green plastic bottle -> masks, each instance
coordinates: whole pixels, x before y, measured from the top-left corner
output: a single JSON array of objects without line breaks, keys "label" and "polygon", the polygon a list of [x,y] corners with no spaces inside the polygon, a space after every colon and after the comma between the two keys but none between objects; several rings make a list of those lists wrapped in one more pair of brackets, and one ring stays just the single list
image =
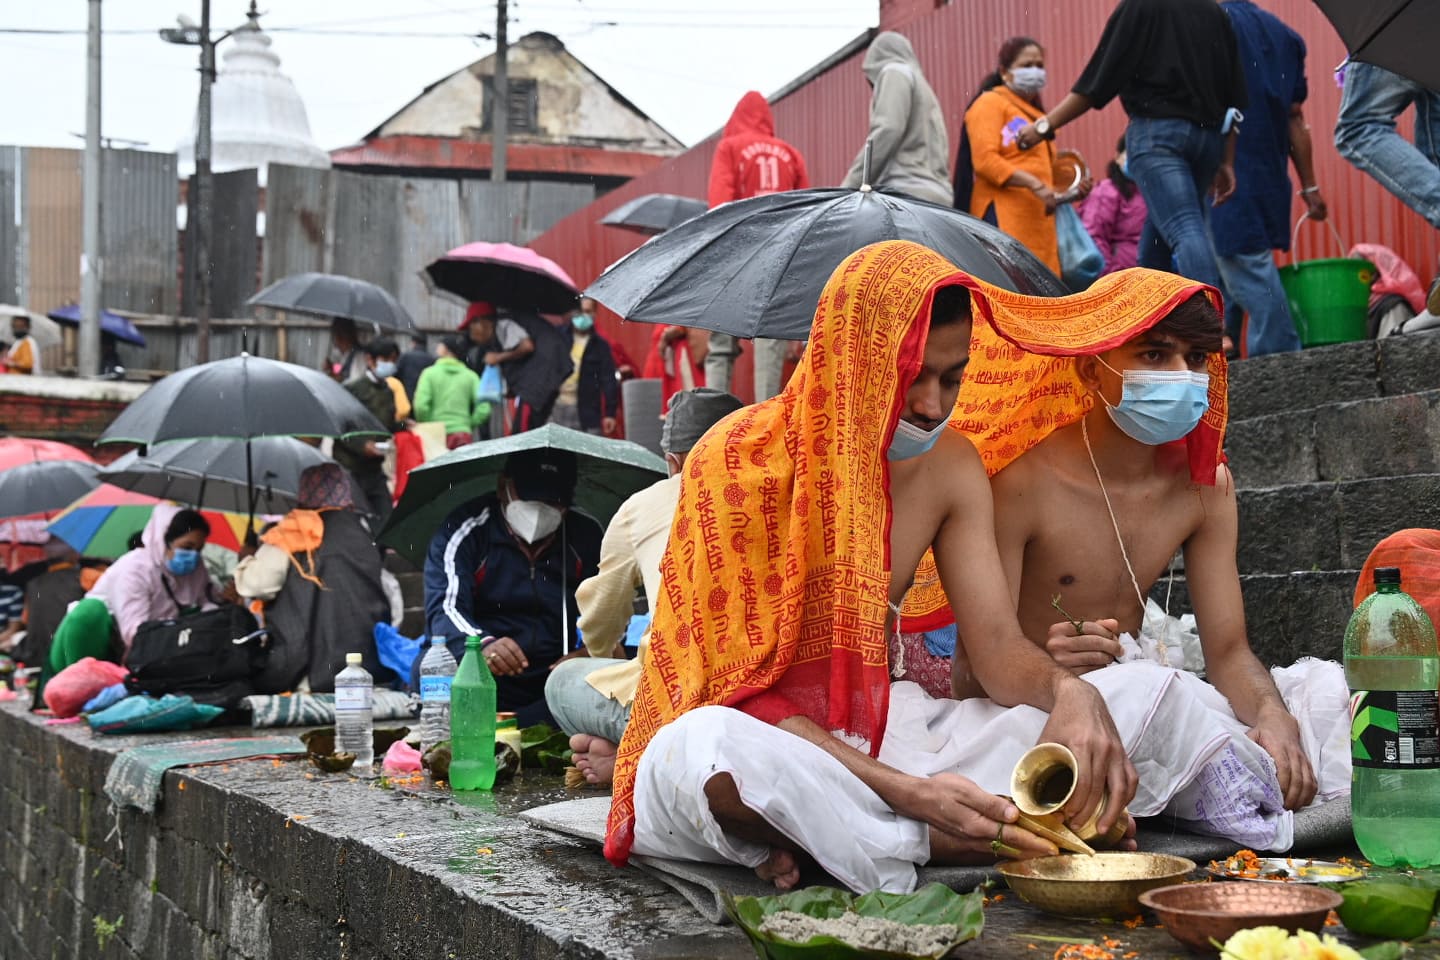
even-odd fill
[{"label": "green plastic bottle", "polygon": [[1376,568],[1374,575],[1376,591],[1355,608],[1344,638],[1345,671],[1350,692],[1352,767],[1352,822],[1357,845],[1370,862],[1383,866],[1429,867],[1440,864],[1440,699],[1440,659],[1435,628],[1419,603],[1401,591],[1399,568]]},{"label": "green plastic bottle", "polygon": [[453,790],[490,790],[494,784],[496,773],[495,753],[496,727],[496,688],[494,679],[481,652],[482,637],[473,636],[466,638],[466,649],[451,686],[451,714],[450,718],[452,757],[450,769],[450,784]]}]

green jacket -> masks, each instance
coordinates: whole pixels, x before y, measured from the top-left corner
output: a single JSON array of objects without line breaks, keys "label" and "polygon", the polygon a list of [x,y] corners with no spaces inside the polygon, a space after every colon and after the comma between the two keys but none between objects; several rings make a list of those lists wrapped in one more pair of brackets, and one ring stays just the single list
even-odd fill
[{"label": "green jacket", "polygon": [[415,418],[419,422],[440,421],[444,423],[447,434],[467,433],[489,420],[489,404],[478,400],[480,377],[457,359],[446,356],[439,359],[421,373],[414,400]]}]

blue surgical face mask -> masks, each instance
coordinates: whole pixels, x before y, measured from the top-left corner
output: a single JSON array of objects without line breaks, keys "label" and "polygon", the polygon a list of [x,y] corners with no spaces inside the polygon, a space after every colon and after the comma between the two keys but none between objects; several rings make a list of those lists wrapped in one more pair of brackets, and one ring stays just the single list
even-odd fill
[{"label": "blue surgical face mask", "polygon": [[1178,440],[1186,436],[1194,429],[1209,407],[1209,374],[1186,371],[1125,370],[1122,374],[1122,396],[1119,405],[1111,405],[1101,396],[1111,419],[1122,432],[1141,443],[1157,446]]},{"label": "blue surgical face mask", "polygon": [[184,576],[190,574],[199,566],[199,551],[191,549],[174,548],[171,556],[166,562],[166,567],[169,572],[177,576]]},{"label": "blue surgical face mask", "polygon": [[572,317],[572,325],[576,331],[587,332],[593,328],[594,322],[593,314],[587,313],[579,313]]},{"label": "blue surgical face mask", "polygon": [[1046,86],[1046,71],[1044,67],[1036,66],[1028,67],[1015,67],[1010,70],[1011,76],[1009,86],[1016,91],[1023,94],[1034,94],[1039,92]]},{"label": "blue surgical face mask", "polygon": [[396,363],[388,361],[380,361],[376,363],[374,370],[377,377],[383,379],[394,376],[396,373],[397,367]]},{"label": "blue surgical face mask", "polygon": [[910,459],[928,452],[935,444],[948,424],[943,420],[932,430],[926,430],[908,422],[902,418],[898,422],[887,453],[887,459],[893,461]]}]

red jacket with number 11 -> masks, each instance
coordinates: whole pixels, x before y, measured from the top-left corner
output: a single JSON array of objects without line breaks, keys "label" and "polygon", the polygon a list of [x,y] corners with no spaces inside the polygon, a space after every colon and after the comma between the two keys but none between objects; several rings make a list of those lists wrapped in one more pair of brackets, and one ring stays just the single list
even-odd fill
[{"label": "red jacket with number 11", "polygon": [[731,201],[777,192],[808,188],[810,184],[803,157],[797,149],[774,135],[774,121],[770,106],[762,94],[751,90],[743,96],[729,119],[712,161],[708,191],[708,204],[712,208]]}]

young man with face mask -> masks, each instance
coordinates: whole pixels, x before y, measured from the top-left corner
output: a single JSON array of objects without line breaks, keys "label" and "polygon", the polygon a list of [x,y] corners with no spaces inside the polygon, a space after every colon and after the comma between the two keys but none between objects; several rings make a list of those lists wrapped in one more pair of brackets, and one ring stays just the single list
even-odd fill
[{"label": "young man with face mask", "polygon": [[[1226,370],[1221,348],[1222,323],[1214,290],[1195,285],[1156,301],[1136,286],[1125,318],[1092,336],[1085,317],[1069,318],[1063,335],[1056,329],[1047,356],[1017,351],[981,330],[976,345],[988,361],[977,364],[952,421],[975,442],[992,475],[997,543],[1021,626],[1032,641],[1077,675],[1095,676],[1100,669],[1142,658],[1140,645],[1122,646],[1121,633],[1169,645],[1152,656],[1168,666],[1181,667],[1177,624],[1155,614],[1145,616],[1143,599],[1170,568],[1177,550],[1184,550],[1184,576],[1197,621],[1208,679],[1230,705],[1223,722],[1261,746],[1273,762],[1285,809],[1303,808],[1316,796],[1315,758],[1306,755],[1299,724],[1248,643],[1236,557],[1238,519],[1235,484],[1221,455],[1226,414]],[[968,669],[963,628],[954,666],[957,696],[984,696],[984,686]],[[910,628],[928,612],[918,597],[905,608]],[[1116,277],[1142,280],[1149,271],[1129,270]],[[1027,384],[1023,392],[1004,387],[1008,381]],[[1110,277],[1093,289],[1102,298]]]},{"label": "young man with face mask", "polygon": [[597,571],[602,532],[596,520],[572,507],[578,465],[573,453],[542,448],[511,454],[498,481],[496,493],[477,498],[454,510],[431,539],[425,563],[425,607],[429,635],[446,637],[456,658],[463,655],[466,636],[481,636],[485,661],[496,678],[498,710],[516,712],[520,726],[552,721],[543,696],[550,666],[576,643],[576,586]]},{"label": "young man with face mask", "polygon": [[[345,389],[353,395],[393,434],[410,415],[410,405],[403,388],[395,377],[398,345],[388,337],[370,341],[362,348],[367,363],[361,374],[345,384]],[[375,530],[383,526],[392,509],[392,498],[384,470],[387,442],[375,436],[337,441],[334,446],[334,459],[350,473],[376,523]]]},{"label": "young man with face mask", "polygon": [[572,371],[560,385],[549,421],[559,425],[597,435],[614,436],[620,392],[611,345],[594,328],[596,304],[592,298],[581,298],[578,311],[571,316],[562,335],[569,334]]},{"label": "young man with face mask", "polygon": [[738,398],[719,390],[703,387],[680,393],[671,398],[660,441],[670,475],[626,499],[605,530],[597,575],[581,584],[575,595],[580,612],[579,625],[586,646],[566,662],[555,664],[546,687],[547,702],[561,729],[570,734],[574,765],[591,784],[609,783],[616,749],[623,733],[640,675],[646,642],[643,637],[636,658],[625,659],[624,643],[635,606],[635,588],[643,586],[648,603],[654,604],[660,595],[660,568],[680,495],[681,473],[688,452],[712,426],[744,406]]}]

